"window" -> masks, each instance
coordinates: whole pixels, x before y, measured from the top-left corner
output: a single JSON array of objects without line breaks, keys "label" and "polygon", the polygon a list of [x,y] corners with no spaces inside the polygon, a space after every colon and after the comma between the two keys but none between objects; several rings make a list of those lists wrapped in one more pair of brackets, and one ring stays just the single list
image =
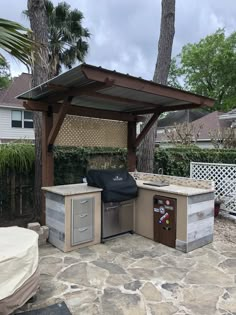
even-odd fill
[{"label": "window", "polygon": [[28,111],[14,110],[12,110],[12,127],[21,128],[33,128],[33,113]]},{"label": "window", "polygon": [[12,127],[15,127],[22,128],[22,111],[21,111],[16,110],[12,111]]},{"label": "window", "polygon": [[24,111],[24,128],[33,128],[33,113],[28,111]]}]

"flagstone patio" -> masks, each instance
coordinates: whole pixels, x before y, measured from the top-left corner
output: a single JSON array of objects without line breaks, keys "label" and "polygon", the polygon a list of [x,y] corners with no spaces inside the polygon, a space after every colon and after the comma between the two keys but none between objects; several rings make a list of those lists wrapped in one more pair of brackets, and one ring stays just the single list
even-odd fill
[{"label": "flagstone patio", "polygon": [[236,238],[232,239],[232,235],[236,236],[236,224],[221,219],[216,221],[214,243],[186,254],[162,245],[137,235],[127,235],[108,241],[104,243],[68,253],[63,253],[49,244],[40,248],[40,266],[41,274],[40,289],[35,303],[26,305],[23,310],[38,308],[64,300],[73,315],[124,315],[142,315],[146,314],[155,315],[183,314],[220,315],[236,314]]}]

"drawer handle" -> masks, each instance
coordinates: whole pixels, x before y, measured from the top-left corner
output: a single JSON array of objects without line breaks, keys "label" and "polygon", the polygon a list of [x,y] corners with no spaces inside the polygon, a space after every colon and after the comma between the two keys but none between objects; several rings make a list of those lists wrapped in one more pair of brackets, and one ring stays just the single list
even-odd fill
[{"label": "drawer handle", "polygon": [[80,201],[80,204],[84,204],[88,202],[88,200],[83,200],[85,201]]},{"label": "drawer handle", "polygon": [[107,210],[119,208],[119,206],[113,206],[109,207],[104,208]]},{"label": "drawer handle", "polygon": [[87,214],[82,214],[78,216],[81,218],[83,218],[89,215]]},{"label": "drawer handle", "polygon": [[87,228],[80,228],[79,230],[80,232],[84,232],[89,229]]}]

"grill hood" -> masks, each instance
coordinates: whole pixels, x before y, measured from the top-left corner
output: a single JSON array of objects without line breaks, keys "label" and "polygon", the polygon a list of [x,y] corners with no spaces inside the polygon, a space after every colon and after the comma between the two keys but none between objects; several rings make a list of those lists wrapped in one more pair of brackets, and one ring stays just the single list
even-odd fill
[{"label": "grill hood", "polygon": [[108,170],[94,170],[90,169],[87,174],[87,182],[89,186],[99,187],[103,189],[102,194],[102,202],[119,202],[131,199],[136,197],[138,193],[138,190],[135,179],[124,169]]}]

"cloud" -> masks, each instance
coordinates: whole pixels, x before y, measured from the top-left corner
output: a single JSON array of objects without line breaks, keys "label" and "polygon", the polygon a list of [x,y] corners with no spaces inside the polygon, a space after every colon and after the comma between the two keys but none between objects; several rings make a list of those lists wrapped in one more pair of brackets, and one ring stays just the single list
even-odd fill
[{"label": "cloud", "polygon": [[[85,18],[83,26],[87,26],[91,33],[90,47],[86,62],[107,68],[149,79],[153,76],[157,53],[157,48],[160,28],[161,8],[161,1],[155,0],[118,0],[79,0],[66,0],[73,8],[77,8],[83,12]],[[220,27],[224,27],[229,34],[236,29],[236,11],[235,0],[226,0],[222,1],[208,0],[176,0],[176,23],[175,27],[176,31],[175,35],[172,55],[176,55],[184,45],[190,42],[196,42],[207,35],[214,32]],[[1,11],[3,17],[15,20],[24,24],[27,23],[21,14],[22,10],[26,9],[27,4],[27,0],[21,1],[10,0],[1,2]],[[12,68],[13,72],[19,72],[19,66],[13,63]],[[56,5],[59,1],[53,0]]]}]

